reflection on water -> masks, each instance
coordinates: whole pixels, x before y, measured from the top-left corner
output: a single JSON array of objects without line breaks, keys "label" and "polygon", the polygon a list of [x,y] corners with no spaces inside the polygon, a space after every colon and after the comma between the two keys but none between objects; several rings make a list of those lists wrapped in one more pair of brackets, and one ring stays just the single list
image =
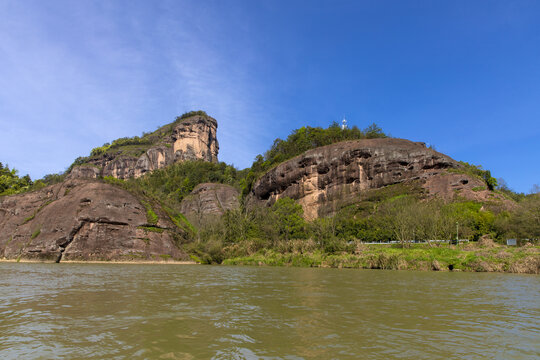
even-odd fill
[{"label": "reflection on water", "polygon": [[410,272],[359,270],[236,267],[94,264],[26,264],[0,263],[0,359],[32,358],[143,359],[443,359],[534,359],[540,358],[540,277],[502,274]]}]

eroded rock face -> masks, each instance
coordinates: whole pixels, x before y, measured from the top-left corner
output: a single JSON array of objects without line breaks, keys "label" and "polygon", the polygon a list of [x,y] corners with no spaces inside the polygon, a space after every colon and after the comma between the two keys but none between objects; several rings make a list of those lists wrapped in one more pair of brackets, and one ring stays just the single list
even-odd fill
[{"label": "eroded rock face", "polygon": [[[165,167],[177,161],[194,160],[202,160],[217,163],[218,159],[219,145],[217,139],[217,121],[209,116],[196,115],[182,121],[174,126],[170,134],[139,156],[129,156],[124,154],[106,153],[96,159],[91,160],[91,164],[98,169],[98,173],[86,170],[91,166],[75,167],[72,171],[72,178],[77,178],[107,176],[112,176],[116,178],[125,179],[132,177],[138,177],[148,172]],[[81,167],[85,169],[80,171]]]},{"label": "eroded rock face", "polygon": [[94,179],[99,178],[99,177],[101,173],[101,169],[95,166],[77,166],[72,169],[68,176],[69,179],[84,179],[82,178]]},{"label": "eroded rock face", "polygon": [[355,202],[363,191],[409,180],[426,180],[450,168],[458,168],[459,164],[447,156],[427,148],[424,144],[401,139],[371,139],[342,142],[311,150],[274,168],[260,178],[254,185],[249,202],[270,205],[281,197],[289,197],[296,200],[302,205],[306,219],[310,220],[333,213],[342,206]]},{"label": "eroded rock face", "polygon": [[0,199],[0,258],[12,259],[52,261],[85,260],[107,260],[122,261],[153,260],[162,261],[169,259],[186,260],[186,254],[177,248],[170,232],[165,229],[174,227],[163,215],[152,232],[143,227],[147,225],[146,209],[135,197],[126,191],[99,181],[72,179],[60,184],[54,185],[34,192],[6,197]]},{"label": "eroded rock face", "polygon": [[422,187],[427,190],[429,194],[434,195],[446,200],[451,200],[458,196],[470,200],[481,202],[495,201],[501,203],[504,207],[509,209],[515,206],[513,202],[507,199],[502,195],[494,192],[487,189],[485,182],[481,179],[464,174],[456,173],[439,173],[427,178]]},{"label": "eroded rock face", "polygon": [[217,127],[217,121],[213,118],[202,116],[194,116],[176,126],[173,131],[172,139],[173,141],[172,153],[174,154],[174,160],[197,160],[199,159],[215,163],[218,163],[218,158],[219,146],[216,135]]},{"label": "eroded rock face", "polygon": [[192,223],[199,224],[203,221],[218,218],[224,214],[228,210],[234,210],[240,208],[240,194],[238,190],[231,186],[222,184],[210,183],[204,183],[196,186],[192,192],[182,200],[180,210]]},{"label": "eroded rock face", "polygon": [[133,174],[127,177],[133,176],[138,177],[143,175],[147,172],[150,172],[154,170],[159,169],[171,164],[175,161],[172,153],[168,147],[162,146],[158,146],[160,147],[151,148],[137,160]]}]

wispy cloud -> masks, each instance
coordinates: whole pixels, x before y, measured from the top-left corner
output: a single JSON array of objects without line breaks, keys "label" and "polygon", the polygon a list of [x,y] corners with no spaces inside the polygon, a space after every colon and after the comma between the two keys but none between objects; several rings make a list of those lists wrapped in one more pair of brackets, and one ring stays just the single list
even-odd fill
[{"label": "wispy cloud", "polygon": [[[203,109],[218,119],[219,127],[218,133],[221,146],[219,159],[243,167],[249,166],[260,147],[260,137],[264,138],[267,133],[264,128],[268,118],[260,91],[250,75],[257,58],[253,45],[256,40],[250,36],[248,16],[240,9],[233,9],[229,6],[226,11],[234,13],[236,18],[241,19],[244,26],[236,26],[234,35],[227,17],[223,15],[223,8],[219,6],[210,8],[200,4],[194,6],[184,4],[180,9],[174,6],[165,13],[172,14],[184,13],[181,19],[168,16],[161,21],[161,37],[166,39],[166,48],[174,71],[176,104],[178,111],[187,111],[193,109]],[[236,43],[226,37],[235,37]]]},{"label": "wispy cloud", "polygon": [[145,97],[144,78],[138,68],[139,57],[137,49],[119,45],[117,34],[113,31],[103,35],[99,33],[106,29],[110,20],[105,16],[98,16],[92,7],[81,9],[63,9],[64,13],[57,13],[58,8],[46,9],[39,2],[31,6],[17,2],[3,3],[0,13],[0,76],[3,80],[3,85],[0,89],[0,124],[2,132],[11,135],[2,141],[0,148],[2,160],[38,177],[48,172],[61,170],[71,162],[76,155],[88,153],[90,148],[129,128],[128,123],[137,113],[134,103]]},{"label": "wispy cloud", "polygon": [[[91,148],[118,137],[135,135],[172,120],[176,114],[195,109],[204,109],[219,121],[220,159],[241,167],[248,166],[256,153],[265,146],[259,146],[260,137],[265,137],[264,124],[266,120],[259,91],[250,78],[251,66],[255,58],[248,26],[235,26],[235,34],[220,12],[225,5],[208,7],[204,4],[189,2],[149,3],[24,2],[3,2],[0,6],[0,75],[3,85],[0,89],[0,125],[4,138],[0,145],[0,160],[31,174],[34,179],[50,172],[61,171],[77,156],[88,154]],[[243,10],[228,7],[227,11],[241,17]],[[233,35],[239,42],[229,41]]]}]

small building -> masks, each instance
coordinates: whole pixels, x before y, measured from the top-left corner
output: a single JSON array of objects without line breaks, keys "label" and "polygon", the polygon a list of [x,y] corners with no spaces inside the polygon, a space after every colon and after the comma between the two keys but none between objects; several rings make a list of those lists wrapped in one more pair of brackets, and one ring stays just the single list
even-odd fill
[{"label": "small building", "polygon": [[517,240],[515,239],[507,239],[506,241],[506,245],[511,246],[516,246],[517,244]]}]

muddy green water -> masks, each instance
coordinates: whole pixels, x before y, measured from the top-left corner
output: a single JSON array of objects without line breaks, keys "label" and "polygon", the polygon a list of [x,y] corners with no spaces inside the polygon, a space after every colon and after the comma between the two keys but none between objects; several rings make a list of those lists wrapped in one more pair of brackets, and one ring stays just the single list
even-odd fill
[{"label": "muddy green water", "polygon": [[397,271],[166,265],[72,264],[42,264],[0,263],[0,359],[65,358],[70,359],[429,359],[540,359],[540,277],[529,275],[417,272]]}]

